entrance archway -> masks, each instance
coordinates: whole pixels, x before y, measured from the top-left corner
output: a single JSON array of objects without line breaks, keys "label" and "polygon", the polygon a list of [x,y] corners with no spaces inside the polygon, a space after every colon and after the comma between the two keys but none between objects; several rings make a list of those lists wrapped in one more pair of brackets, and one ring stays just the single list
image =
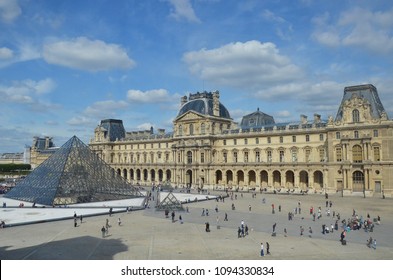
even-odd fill
[{"label": "entrance archway", "polygon": [[216,180],[215,184],[222,184],[222,174],[221,170],[217,170],[216,173]]},{"label": "entrance archway", "polygon": [[293,171],[289,171],[291,170],[287,171],[285,175],[286,179],[286,187],[289,188],[293,188],[294,186],[294,175]]},{"label": "entrance archway", "polygon": [[188,186],[192,186],[192,170],[187,170],[186,173],[186,185]]},{"label": "entrance archway", "polygon": [[353,191],[356,192],[362,192],[364,189],[364,185],[365,181],[364,180],[364,176],[363,172],[359,171],[355,171],[354,173],[353,171],[353,177],[352,175],[353,183]]},{"label": "entrance archway", "polygon": [[307,172],[303,170],[303,172],[302,170],[299,174],[300,179],[299,177],[300,182],[299,180],[300,187],[302,190],[306,190],[308,187],[309,183],[309,179],[308,174]]},{"label": "entrance archway", "polygon": [[275,188],[283,186],[281,184],[281,173],[279,171],[275,170],[273,173],[273,187]]},{"label": "entrance archway", "polygon": [[266,171],[261,171],[260,173],[261,187],[268,187],[268,172]]},{"label": "entrance archway", "polygon": [[323,173],[320,171],[315,171],[314,174],[314,188],[317,190],[322,190],[323,188]]}]

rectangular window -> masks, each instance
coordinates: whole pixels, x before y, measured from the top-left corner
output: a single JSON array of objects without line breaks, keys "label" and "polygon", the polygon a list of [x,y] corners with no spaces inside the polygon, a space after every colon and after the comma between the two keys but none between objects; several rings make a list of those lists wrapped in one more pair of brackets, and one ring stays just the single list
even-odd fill
[{"label": "rectangular window", "polygon": [[279,152],[279,158],[280,162],[283,162],[284,160],[284,152],[285,151],[281,150]]},{"label": "rectangular window", "polygon": [[223,156],[224,163],[225,163],[229,162],[227,160],[227,153],[225,152],[224,151]]},{"label": "rectangular window", "polygon": [[146,163],[147,163],[147,156],[145,153],[143,156],[143,162]]},{"label": "rectangular window", "polygon": [[154,154],[152,154],[151,153],[150,158],[151,163],[154,163]]},{"label": "rectangular window", "polygon": [[234,161],[236,164],[238,161],[238,153],[236,152],[233,153]]},{"label": "rectangular window", "polygon": [[272,162],[272,151],[268,150],[270,151],[267,151],[267,160],[268,162]]},{"label": "rectangular window", "polygon": [[204,161],[205,157],[203,151],[201,154],[201,158],[200,162],[203,163],[204,163]]},{"label": "rectangular window", "polygon": [[151,148],[153,148],[153,143],[151,143]]},{"label": "rectangular window", "polygon": [[296,136],[292,136],[292,142],[294,142],[295,144],[296,140]]},{"label": "rectangular window", "polygon": [[244,144],[247,145],[248,143],[248,139],[244,139]]},{"label": "rectangular window", "polygon": [[256,158],[256,162],[260,162],[260,153],[261,152],[257,151],[255,153]]},{"label": "rectangular window", "polygon": [[166,154],[166,159],[165,159],[167,163],[169,160],[169,154]]},{"label": "rectangular window", "polygon": [[271,137],[267,137],[267,143],[270,144],[271,144]]},{"label": "rectangular window", "polygon": [[342,151],[341,147],[337,147],[339,148],[336,148],[336,158],[337,162],[341,162],[342,160]]},{"label": "rectangular window", "polygon": [[378,130],[373,130],[373,137],[379,137],[379,133]]},{"label": "rectangular window", "polygon": [[354,138],[357,138],[355,139],[359,138],[359,132],[358,131],[354,131]]},{"label": "rectangular window", "polygon": [[341,139],[341,137],[340,132],[336,132],[336,139]]},{"label": "rectangular window", "polygon": [[308,162],[310,161],[310,157],[311,151],[310,149],[306,149],[305,152],[305,161]]},{"label": "rectangular window", "polygon": [[291,151],[292,155],[292,162],[297,162],[297,151],[295,150],[293,150]]},{"label": "rectangular window", "polygon": [[178,162],[181,162],[181,156],[179,152],[178,155]]},{"label": "rectangular window", "polygon": [[234,139],[234,145],[237,145],[237,139]]},{"label": "rectangular window", "polygon": [[306,137],[306,142],[309,142],[310,140],[310,136],[308,135],[304,136]]},{"label": "rectangular window", "polygon": [[226,140],[223,140],[223,145],[226,145]]},{"label": "rectangular window", "polygon": [[283,136],[280,136],[280,143],[283,143]]},{"label": "rectangular window", "polygon": [[320,161],[321,162],[325,161],[325,150],[324,149],[320,149],[319,151]]},{"label": "rectangular window", "polygon": [[248,154],[249,156],[248,152],[244,152],[244,162],[246,162],[247,164],[248,160]]},{"label": "rectangular window", "polygon": [[255,140],[257,145],[258,143],[259,145],[259,138],[257,138]]},{"label": "rectangular window", "polygon": [[158,148],[161,148],[161,143],[158,143]]},{"label": "rectangular window", "polygon": [[324,141],[324,136],[325,135],[321,134],[319,136],[320,141]]},{"label": "rectangular window", "polygon": [[380,161],[380,148],[378,147],[373,147],[374,157],[374,161]]}]

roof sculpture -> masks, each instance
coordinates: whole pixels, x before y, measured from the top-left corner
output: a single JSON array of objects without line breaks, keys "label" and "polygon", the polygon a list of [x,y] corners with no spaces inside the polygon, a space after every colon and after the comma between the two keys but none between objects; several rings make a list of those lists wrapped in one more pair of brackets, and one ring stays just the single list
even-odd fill
[{"label": "roof sculpture", "polygon": [[5,197],[44,205],[66,205],[80,203],[126,199],[143,196],[136,188],[132,186],[94,153],[77,137],[73,136],[51,156],[39,166],[22,181],[6,194]]}]

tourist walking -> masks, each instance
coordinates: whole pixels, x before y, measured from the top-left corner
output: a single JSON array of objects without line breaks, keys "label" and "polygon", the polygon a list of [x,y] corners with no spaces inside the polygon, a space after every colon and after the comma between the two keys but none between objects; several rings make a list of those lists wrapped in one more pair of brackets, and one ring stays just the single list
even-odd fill
[{"label": "tourist walking", "polygon": [[260,255],[263,256],[264,256],[264,247],[262,242],[261,244],[260,251]]},{"label": "tourist walking", "polygon": [[103,239],[105,236],[106,230],[104,225],[101,229]]},{"label": "tourist walking", "polygon": [[121,218],[119,216],[118,220],[118,224],[120,227],[121,223]]},{"label": "tourist walking", "polygon": [[266,243],[266,254],[269,255],[270,255],[270,245],[267,241]]}]

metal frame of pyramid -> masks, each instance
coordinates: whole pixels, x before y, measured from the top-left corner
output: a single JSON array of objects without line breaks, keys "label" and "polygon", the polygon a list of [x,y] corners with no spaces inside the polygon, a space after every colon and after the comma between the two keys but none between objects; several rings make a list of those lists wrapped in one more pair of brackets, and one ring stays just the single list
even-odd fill
[{"label": "metal frame of pyramid", "polygon": [[130,184],[113,169],[101,159],[86,145],[77,137],[73,136],[51,156],[11,190],[4,197],[45,205],[67,205],[81,203],[126,199],[145,196]]},{"label": "metal frame of pyramid", "polygon": [[[175,210],[179,211],[180,210],[184,211],[184,209],[181,202],[176,198],[172,192],[169,192],[167,196],[156,206],[156,210]],[[161,195],[163,192],[160,193],[160,194]]]}]

